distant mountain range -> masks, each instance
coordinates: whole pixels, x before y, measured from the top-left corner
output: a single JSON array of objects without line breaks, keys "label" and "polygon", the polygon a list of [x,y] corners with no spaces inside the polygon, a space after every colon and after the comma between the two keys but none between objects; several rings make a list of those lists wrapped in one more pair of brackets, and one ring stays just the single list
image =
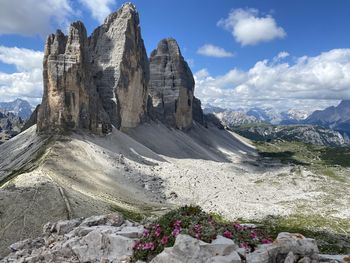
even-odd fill
[{"label": "distant mountain range", "polygon": [[272,108],[262,108],[256,107],[249,109],[225,109],[208,105],[204,109],[204,113],[209,114],[214,114],[222,123],[226,127],[232,128],[237,132],[246,137],[254,140],[271,141],[278,140],[301,141],[307,143],[330,146],[345,146],[349,145],[350,127],[350,100],[344,100],[337,106],[329,107],[324,110],[318,110],[309,115],[307,111],[297,110],[279,111]]},{"label": "distant mountain range", "polygon": [[330,129],[312,125],[279,125],[263,124],[259,125],[256,125],[235,127],[233,130],[243,136],[252,140],[259,141],[265,141],[269,142],[280,141],[294,141],[303,142],[309,144],[319,145],[326,146],[350,146],[350,141],[347,135],[342,135],[340,132]]},{"label": "distant mountain range", "polygon": [[32,112],[31,105],[26,101],[21,99],[17,99],[11,102],[0,102],[0,144],[10,139],[20,133],[26,120],[29,119]]},{"label": "distant mountain range", "polygon": [[301,110],[295,110],[291,109],[287,111],[279,111],[273,108],[263,108],[255,107],[248,109],[226,109],[209,105],[204,108],[204,114],[213,113],[222,121],[224,125],[229,126],[238,126],[244,124],[262,123],[279,124],[287,125],[292,124],[296,124],[300,123],[305,120],[308,116],[308,112]]},{"label": "distant mountain range", "polygon": [[30,116],[32,112],[32,107],[27,100],[17,99],[11,102],[0,102],[0,112],[5,113],[10,112],[23,119],[23,120],[27,120]]},{"label": "distant mountain range", "polygon": [[324,110],[318,110],[312,113],[304,122],[304,123],[317,125],[330,128],[342,132],[344,132],[350,135],[350,100],[342,100],[339,105],[335,107],[333,106],[329,107]]}]

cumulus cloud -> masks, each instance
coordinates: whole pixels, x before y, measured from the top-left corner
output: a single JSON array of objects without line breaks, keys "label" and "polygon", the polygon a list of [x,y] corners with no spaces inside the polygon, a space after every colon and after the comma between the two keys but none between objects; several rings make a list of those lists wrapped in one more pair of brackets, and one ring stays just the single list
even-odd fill
[{"label": "cumulus cloud", "polygon": [[228,57],[233,57],[234,55],[234,54],[220,47],[210,44],[206,44],[199,48],[197,51],[198,54],[211,57],[223,58]]},{"label": "cumulus cloud", "polygon": [[58,25],[65,28],[67,26],[69,17],[74,14],[71,4],[69,0],[43,0],[39,1],[35,0],[0,0],[0,34],[17,34],[29,36],[34,35],[45,35],[51,30],[50,26],[52,21]]},{"label": "cumulus cloud", "polygon": [[8,47],[0,46],[0,62],[16,66],[17,72],[11,73],[0,72],[0,95],[1,101],[8,101],[13,100],[19,97],[27,100],[34,105],[40,102],[43,88],[42,77],[42,64],[43,52],[36,51],[28,49],[13,47]]},{"label": "cumulus cloud", "polygon": [[267,42],[277,38],[283,38],[287,35],[283,28],[278,26],[274,18],[270,15],[264,16],[259,16],[259,12],[257,9],[253,9],[235,9],[231,11],[226,19],[222,19],[216,24],[231,32],[236,41],[240,43],[242,46],[251,45],[255,45],[261,42]]},{"label": "cumulus cloud", "polygon": [[117,2],[114,0],[79,0],[91,13],[93,18],[102,23],[107,16],[112,12],[111,7]]},{"label": "cumulus cloud", "polygon": [[[274,105],[281,108],[297,108],[302,106],[304,108],[321,108],[325,105],[329,104],[333,104],[343,99],[350,99],[350,49],[334,49],[314,57],[305,57],[296,58],[294,63],[271,60],[258,61],[253,67],[246,71],[241,71],[237,69],[233,69],[221,76],[211,76],[207,69],[203,69],[195,73],[196,87],[196,95],[206,103],[233,108],[256,105],[264,106]],[[287,53],[280,53],[280,57],[286,57]]]}]

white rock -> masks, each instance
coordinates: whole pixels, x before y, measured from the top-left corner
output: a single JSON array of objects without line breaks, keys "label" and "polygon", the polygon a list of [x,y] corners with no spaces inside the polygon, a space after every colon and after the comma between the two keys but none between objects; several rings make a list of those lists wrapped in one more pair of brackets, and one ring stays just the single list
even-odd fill
[{"label": "white rock", "polygon": [[291,252],[293,251],[289,252],[284,262],[285,263],[295,263],[297,259],[293,252]]}]

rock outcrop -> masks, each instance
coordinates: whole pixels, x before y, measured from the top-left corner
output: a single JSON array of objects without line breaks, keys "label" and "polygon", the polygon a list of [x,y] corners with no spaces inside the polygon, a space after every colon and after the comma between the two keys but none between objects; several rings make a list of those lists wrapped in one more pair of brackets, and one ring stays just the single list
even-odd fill
[{"label": "rock outcrop", "polygon": [[42,236],[34,239],[29,239],[18,242],[10,246],[12,253],[0,262],[55,262],[59,263],[80,262],[131,262],[132,250],[132,246],[135,239],[141,237],[143,230],[143,226],[136,224],[124,219],[121,215],[115,213],[110,215],[93,216],[85,219],[81,218],[70,220],[60,221],[56,223],[49,223],[44,226]]},{"label": "rock outcrop", "polygon": [[150,79],[148,88],[150,96],[148,108],[151,118],[160,120],[162,122],[172,127],[175,127],[179,129],[187,129],[191,127],[193,118],[192,115],[192,110],[194,87],[194,81],[192,73],[186,62],[181,54],[177,41],[171,38],[167,38],[160,41],[156,50],[151,53],[150,62]]},{"label": "rock outcrop", "polygon": [[52,131],[73,129],[80,128],[90,128],[90,123],[92,122],[91,113],[89,109],[90,101],[89,93],[91,89],[89,85],[90,82],[89,77],[87,47],[87,36],[85,26],[80,22],[75,22],[70,27],[68,37],[58,30],[55,34],[50,35],[46,41],[43,66],[43,73],[44,91],[42,103],[38,112],[38,130]]},{"label": "rock outcrop", "polygon": [[80,22],[75,22],[71,26],[67,37],[60,31],[49,36],[46,42],[43,66],[44,91],[42,103],[38,113],[38,131],[45,131],[75,130],[79,128],[89,129],[95,132],[110,130],[111,125],[121,128],[135,127],[141,122],[146,110],[147,89],[148,77],[148,61],[140,31],[138,14],[133,4],[127,3],[121,9],[107,17],[104,24],[95,30],[92,36],[88,38],[84,25]]},{"label": "rock outcrop", "polygon": [[201,102],[198,98],[194,97],[193,98],[193,105],[192,110],[193,120],[201,124],[201,125],[205,125],[205,122],[203,110],[201,106]]},{"label": "rock outcrop", "polygon": [[[55,223],[47,223],[43,228],[43,235],[33,239],[28,239],[12,244],[10,248],[12,252],[0,261],[3,262],[55,262],[59,263],[82,262],[103,262],[107,263],[118,262],[135,262],[133,258],[133,248],[144,234],[144,226],[126,220],[117,212],[112,214],[66,220]],[[167,247],[149,262],[154,263],[183,262],[244,263],[267,263],[271,262],[284,263],[304,262],[315,263],[322,262],[326,263],[343,262],[349,262],[350,257],[345,255],[321,255],[314,239],[306,238],[300,234],[280,233],[274,243],[259,245],[254,252],[249,252],[244,248],[240,247],[231,239],[219,235],[210,244],[184,234],[178,234],[173,247]]]},{"label": "rock outcrop", "polygon": [[93,33],[89,40],[90,55],[93,82],[100,95],[103,107],[109,117],[112,124],[116,127],[127,128],[136,127],[141,121],[146,113],[147,91],[147,86],[149,78],[149,67],[147,55],[141,35],[139,23],[139,17],[135,7],[131,4],[125,4],[120,10],[108,16],[103,25],[97,28]]},{"label": "rock outcrop", "polygon": [[40,103],[39,105],[37,105],[35,109],[32,113],[30,117],[25,123],[21,130],[21,132],[25,131],[26,130],[37,123],[37,119],[38,111],[40,107]]}]

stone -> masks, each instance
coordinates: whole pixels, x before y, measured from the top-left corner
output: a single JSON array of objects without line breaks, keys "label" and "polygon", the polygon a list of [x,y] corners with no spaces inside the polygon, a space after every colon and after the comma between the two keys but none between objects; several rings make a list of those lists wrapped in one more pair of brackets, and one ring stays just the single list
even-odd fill
[{"label": "stone", "polygon": [[179,129],[187,129],[191,127],[193,118],[192,114],[194,87],[194,79],[191,71],[188,65],[182,55],[179,47],[175,39],[171,38],[167,38],[160,41],[157,48],[151,53],[150,60],[150,77],[148,89],[149,94],[148,109],[149,114],[152,119],[161,121],[171,127],[175,127]]},{"label": "stone", "polygon": [[291,250],[287,255],[286,259],[285,257],[284,263],[295,263],[297,259],[293,252]]},{"label": "stone", "polygon": [[270,261],[270,255],[268,250],[266,249],[261,249],[261,248],[256,250],[252,253],[248,253],[246,256],[246,262],[249,263],[269,263]]},{"label": "stone", "polygon": [[133,227],[128,226],[124,227],[118,232],[118,235],[121,235],[125,237],[132,238],[141,238],[142,234],[143,234],[144,228],[141,226],[137,227]]},{"label": "stone", "polygon": [[132,256],[132,249],[133,239],[128,238],[120,235],[114,234],[106,234],[99,232],[101,231],[94,230],[80,240],[74,245],[72,247],[73,252],[75,253],[81,262],[90,262],[96,261],[102,258],[108,259],[109,261],[116,260],[116,261],[120,260],[126,256]]},{"label": "stone", "polygon": [[325,262],[332,261],[344,263],[350,262],[350,256],[348,255],[333,255],[323,254],[319,254],[319,261],[321,262]]},{"label": "stone", "polygon": [[207,260],[206,263],[241,263],[242,261],[238,253],[234,251],[233,252],[226,256],[215,256]]},{"label": "stone", "polygon": [[[79,219],[67,220],[57,222],[54,226],[54,228],[58,235],[63,235],[68,233],[72,231],[75,227],[79,226],[82,221],[82,219],[78,218]],[[51,232],[53,232],[52,229]]]},{"label": "stone", "polygon": [[299,263],[311,263],[311,258],[307,257],[305,257],[301,258],[298,262]]},{"label": "stone", "polygon": [[278,246],[279,250],[279,253],[283,254],[287,254],[291,251],[295,254],[305,256],[315,257],[318,253],[319,252],[316,241],[314,239],[306,238],[303,235],[295,233],[291,233],[281,232],[283,233],[279,233],[274,243],[275,246]]},{"label": "stone", "polygon": [[80,226],[87,226],[89,227],[99,225],[117,226],[121,226],[124,222],[124,219],[122,215],[118,213],[111,213],[111,214],[95,216],[90,217],[85,219],[81,222]]},{"label": "stone", "polygon": [[204,262],[202,263],[211,262],[225,262],[240,263],[241,261],[239,254],[235,250],[237,247],[232,240],[220,236],[211,243],[206,243],[187,235],[179,234],[176,239],[173,248],[165,248],[163,252],[158,255],[151,261],[152,263],[179,262]]}]

